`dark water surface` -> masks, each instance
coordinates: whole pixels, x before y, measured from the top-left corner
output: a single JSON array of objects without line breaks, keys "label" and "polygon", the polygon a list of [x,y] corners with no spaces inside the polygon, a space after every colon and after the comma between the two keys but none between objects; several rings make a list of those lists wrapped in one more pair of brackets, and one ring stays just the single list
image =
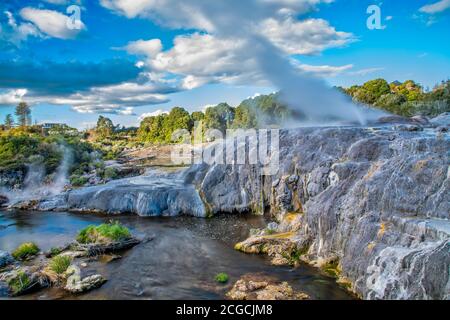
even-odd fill
[{"label": "dark water surface", "polygon": [[[288,281],[292,287],[307,293],[314,299],[352,299],[349,295],[335,283],[334,279],[322,275],[315,269],[305,265],[296,268],[271,266],[265,256],[247,255],[236,251],[232,248],[236,242],[243,240],[248,236],[249,229],[265,226],[264,217],[224,215],[209,219],[200,219],[188,217],[172,218],[144,218],[132,215],[113,217],[128,227],[137,235],[154,237],[153,241],[139,245],[121,254],[123,258],[109,263],[93,260],[83,272],[87,275],[97,273],[102,274],[108,281],[100,288],[83,295],[73,296],[55,288],[43,290],[21,298],[31,299],[223,299],[224,295],[241,276],[248,273],[260,273],[282,281]],[[111,216],[73,214],[68,213],[0,212],[0,250],[11,251],[23,242],[33,241],[44,251],[56,246],[60,246],[73,240],[79,230],[91,224],[99,224],[111,219]],[[230,281],[228,285],[219,285],[214,280],[215,275],[223,271],[229,275]]]}]

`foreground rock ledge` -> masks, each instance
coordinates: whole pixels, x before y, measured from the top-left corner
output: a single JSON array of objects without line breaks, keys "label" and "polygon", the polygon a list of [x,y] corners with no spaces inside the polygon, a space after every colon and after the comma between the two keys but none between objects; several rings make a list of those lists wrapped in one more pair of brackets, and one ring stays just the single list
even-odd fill
[{"label": "foreground rock ledge", "polygon": [[294,291],[290,285],[286,282],[279,283],[270,278],[253,275],[245,275],[235,283],[232,289],[226,295],[229,299],[236,300],[304,300],[309,299],[309,296],[305,293]]}]

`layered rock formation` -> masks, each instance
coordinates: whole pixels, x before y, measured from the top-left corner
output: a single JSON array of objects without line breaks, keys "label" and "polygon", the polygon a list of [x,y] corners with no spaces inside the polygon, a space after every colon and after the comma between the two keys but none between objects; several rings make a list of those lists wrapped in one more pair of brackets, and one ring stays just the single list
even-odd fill
[{"label": "layered rock formation", "polygon": [[134,213],[143,216],[175,216],[183,214],[199,217],[206,217],[206,211],[199,195],[193,185],[185,183],[178,173],[162,173],[152,171],[143,176],[113,181],[105,185],[100,185],[78,189],[53,197],[47,198],[33,207],[36,209],[45,211],[52,210],[67,210],[91,212],[103,212],[111,214],[130,213]]},{"label": "layered rock formation", "polygon": [[[311,128],[283,131],[280,138],[280,169],[277,176],[261,177],[257,168],[250,166],[218,166],[197,168],[202,175],[197,174],[194,180],[212,212],[229,212],[250,210],[267,207],[279,224],[277,232],[294,232],[290,239],[304,255],[302,259],[319,266],[335,265],[336,273],[351,285],[353,291],[365,299],[450,299],[450,173],[449,162],[450,142],[449,135],[441,128],[424,128],[416,126],[396,126],[375,128]],[[264,250],[270,252],[270,247]]]},{"label": "layered rock formation", "polygon": [[[133,212],[142,215],[170,215],[185,214],[202,217],[219,213],[251,212],[262,213],[267,210],[278,224],[275,232],[289,235],[288,240],[295,245],[303,260],[320,267],[334,266],[335,272],[358,295],[367,299],[450,299],[450,174],[449,163],[450,137],[448,132],[450,115],[446,114],[423,125],[418,123],[372,127],[351,127],[305,128],[280,131],[280,168],[275,176],[262,176],[260,167],[253,165],[196,165],[181,173],[120,180],[101,186],[79,189],[39,203],[37,207],[42,210],[67,210],[100,211],[111,213]],[[281,261],[278,241],[276,249],[266,246],[264,251]],[[293,248],[283,240],[283,247]]]}]

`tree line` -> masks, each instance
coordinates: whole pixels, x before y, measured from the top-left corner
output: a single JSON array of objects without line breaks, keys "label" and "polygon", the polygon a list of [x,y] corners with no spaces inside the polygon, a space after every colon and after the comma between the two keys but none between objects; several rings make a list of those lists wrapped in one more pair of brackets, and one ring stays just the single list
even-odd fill
[{"label": "tree line", "polygon": [[383,79],[376,79],[367,82],[362,85],[356,85],[349,88],[338,88],[343,92],[350,96],[355,102],[360,103],[384,110],[397,115],[409,117],[419,115],[432,117],[450,111],[450,80],[444,81],[437,85],[431,90],[426,90],[419,84],[412,80],[408,80],[402,83],[397,81],[390,83]]},{"label": "tree line", "polygon": [[169,113],[145,118],[141,123],[137,133],[138,140],[142,142],[159,143],[172,143],[172,133],[178,129],[186,129],[192,132],[196,123],[202,122],[203,130],[212,129],[220,130],[223,134],[228,129],[236,129],[241,128],[246,129],[264,126],[278,125],[289,116],[290,112],[288,108],[281,103],[277,101],[277,94],[270,94],[244,100],[238,107],[233,107],[226,103],[221,103],[215,106],[207,108],[204,112],[198,111],[191,113],[180,107],[173,108]]},{"label": "tree line", "polygon": [[[237,107],[233,107],[226,103],[221,103],[202,111],[189,112],[182,107],[174,107],[169,113],[145,118],[140,124],[139,128],[122,128],[115,126],[109,118],[103,116],[99,117],[95,131],[98,140],[107,140],[115,137],[124,140],[131,136],[138,142],[147,143],[172,143],[172,133],[178,129],[186,129],[193,133],[195,124],[201,121],[204,129],[218,129],[224,133],[228,129],[245,129],[278,126],[286,119],[295,118],[301,120],[302,114],[295,114],[285,105],[279,101],[279,93],[267,95],[262,95],[242,101]],[[450,80],[443,81],[431,90],[426,90],[419,84],[412,80],[408,80],[402,83],[397,81],[390,83],[383,79],[375,79],[360,85],[355,85],[348,88],[337,87],[357,103],[380,109],[402,116],[422,115],[432,117],[450,111]],[[17,124],[21,126],[31,125],[31,108],[24,102],[20,102],[16,108]],[[13,127],[15,123],[12,114],[7,114],[4,125],[7,129]]]}]

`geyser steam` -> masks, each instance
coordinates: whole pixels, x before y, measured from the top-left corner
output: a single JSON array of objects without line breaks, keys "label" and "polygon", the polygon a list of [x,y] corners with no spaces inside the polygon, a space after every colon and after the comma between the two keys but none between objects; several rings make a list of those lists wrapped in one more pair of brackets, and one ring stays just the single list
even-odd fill
[{"label": "geyser steam", "polygon": [[70,167],[73,162],[73,155],[71,149],[63,145],[58,145],[57,148],[59,148],[62,155],[62,159],[50,183],[45,183],[46,172],[42,157],[37,157],[33,158],[28,166],[26,176],[24,180],[24,186],[22,190],[6,190],[4,191],[11,203],[27,200],[32,200],[46,196],[60,194],[68,183],[68,175]]},{"label": "geyser steam", "polygon": [[[318,123],[336,121],[365,123],[362,111],[341,93],[327,86],[325,82],[301,70],[295,62],[293,63],[290,54],[266,34],[263,27],[267,21],[275,21],[282,24],[287,21],[298,21],[300,16],[312,11],[319,3],[330,3],[332,0],[216,0],[212,1],[198,0],[185,0],[181,3],[177,0],[163,0],[159,1],[147,0],[139,1],[103,0],[103,6],[117,11],[129,17],[142,16],[169,27],[199,30],[218,40],[229,46],[229,52],[222,57],[225,65],[221,70],[221,64],[214,61],[205,61],[211,71],[206,75],[201,72],[197,74],[199,78],[211,76],[216,81],[231,82],[240,84],[253,85],[257,82],[271,85],[281,92],[281,98],[285,103],[305,120]],[[171,52],[158,58],[153,50],[149,55],[151,67],[158,66],[158,62],[171,62]],[[231,56],[231,64],[243,57],[247,58],[242,66],[245,72],[241,73],[234,68],[227,68],[226,63]],[[314,44],[316,40],[312,38],[321,34],[319,29],[318,32],[304,31],[305,43]],[[197,55],[208,57],[211,47],[199,45]],[[187,57],[179,63],[184,65],[191,63]],[[188,78],[191,74],[182,72],[178,73]],[[234,43],[244,44],[234,46]]]}]

